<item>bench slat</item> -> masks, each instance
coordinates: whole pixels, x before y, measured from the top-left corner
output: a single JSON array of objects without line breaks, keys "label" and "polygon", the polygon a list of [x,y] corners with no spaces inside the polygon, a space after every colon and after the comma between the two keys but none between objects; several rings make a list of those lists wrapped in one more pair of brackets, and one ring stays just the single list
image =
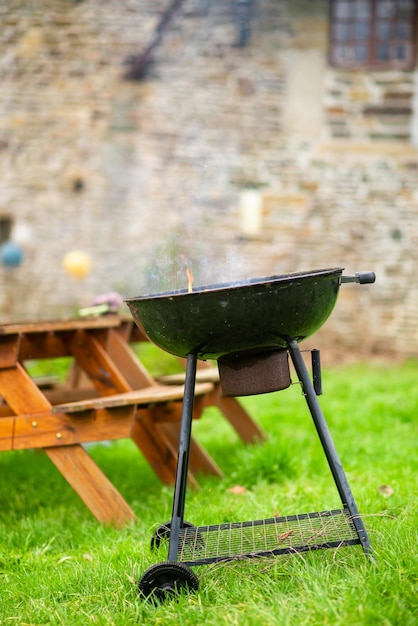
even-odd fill
[{"label": "bench slat", "polygon": [[[208,368],[201,368],[196,371],[196,382],[206,382],[219,383],[219,374],[218,367],[210,367]],[[157,377],[157,381],[164,384],[171,385],[176,385],[184,383],[185,379],[185,373],[180,373],[162,376]]]},{"label": "bench slat", "polygon": [[[70,413],[79,412],[87,410],[117,407],[129,405],[146,405],[155,403],[159,403],[183,399],[184,391],[184,386],[158,385],[153,385],[142,389],[130,391],[124,393],[85,399],[83,400],[56,405],[52,406],[52,413]],[[213,388],[212,383],[201,383],[196,385],[195,390],[195,395],[202,395],[210,392]]]}]

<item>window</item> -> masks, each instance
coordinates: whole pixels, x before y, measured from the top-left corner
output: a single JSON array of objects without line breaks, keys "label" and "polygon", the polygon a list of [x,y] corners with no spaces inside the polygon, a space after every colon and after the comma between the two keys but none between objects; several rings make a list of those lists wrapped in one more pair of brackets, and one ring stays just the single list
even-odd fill
[{"label": "window", "polygon": [[1,244],[9,240],[11,232],[12,224],[12,220],[10,216],[6,215],[0,214],[0,244]]},{"label": "window", "polygon": [[362,68],[369,69],[410,69],[414,66],[415,54],[415,42],[417,7],[417,0],[331,0],[330,39],[330,61],[333,66],[350,69]]}]

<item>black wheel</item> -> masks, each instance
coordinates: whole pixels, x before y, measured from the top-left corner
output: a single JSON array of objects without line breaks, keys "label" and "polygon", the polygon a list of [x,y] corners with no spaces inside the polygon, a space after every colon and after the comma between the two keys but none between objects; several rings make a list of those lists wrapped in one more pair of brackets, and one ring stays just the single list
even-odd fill
[{"label": "black wheel", "polygon": [[140,595],[152,601],[163,601],[168,599],[183,590],[194,592],[198,590],[198,579],[194,572],[185,564],[171,561],[151,565],[144,573],[138,584],[138,588]]},{"label": "black wheel", "polygon": [[[158,549],[162,541],[168,540],[170,534],[171,528],[171,521],[168,521],[157,528],[153,535],[151,539],[151,549],[154,550]],[[183,528],[193,528],[194,526],[193,524],[185,521],[183,523]]]}]

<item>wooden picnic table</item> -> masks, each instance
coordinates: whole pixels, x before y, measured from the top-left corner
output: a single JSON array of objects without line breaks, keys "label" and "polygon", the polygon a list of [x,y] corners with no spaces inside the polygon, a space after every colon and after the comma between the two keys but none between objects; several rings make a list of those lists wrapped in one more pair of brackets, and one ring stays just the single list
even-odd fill
[{"label": "wooden picnic table", "polygon": [[[132,322],[115,315],[106,315],[101,317],[3,325],[0,330],[0,451],[32,449],[42,449],[99,521],[120,526],[134,518],[133,511],[83,447],[83,443],[128,438],[133,440],[161,481],[167,484],[174,484],[177,459],[177,444],[184,388],[181,376],[177,381],[159,382],[152,377],[133,350],[131,343],[145,339]],[[242,438],[248,441],[263,437],[263,433],[234,398],[226,398],[226,411],[218,384],[213,375],[197,381],[194,418],[199,418],[205,407],[211,404],[218,405]],[[65,383],[48,385],[46,380],[38,380],[28,372],[27,361],[59,357],[71,357],[73,364],[71,375]],[[196,485],[195,472],[204,472],[222,475],[221,470],[203,447],[193,439],[190,451],[189,484]],[[231,406],[230,401],[234,401],[238,406]]]},{"label": "wooden picnic table", "polygon": [[[136,357],[126,340],[125,328],[118,316],[104,316],[99,318],[2,325],[0,332],[0,450],[42,449],[52,461],[99,521],[121,525],[134,518],[134,513],[112,484],[94,462],[82,444],[131,437],[160,479],[166,483],[174,483],[177,452],[171,431],[165,432],[165,426],[180,420],[183,386],[177,385],[173,390],[156,382]],[[24,362],[34,359],[54,358],[70,356],[90,381],[88,386],[66,385],[49,388],[39,384],[28,372]],[[219,469],[204,449],[194,441],[194,466],[202,470],[220,473]],[[209,384],[199,385],[195,408],[197,418],[203,409],[203,404],[198,401],[213,388]],[[191,484],[196,482],[192,471],[189,477]]]}]

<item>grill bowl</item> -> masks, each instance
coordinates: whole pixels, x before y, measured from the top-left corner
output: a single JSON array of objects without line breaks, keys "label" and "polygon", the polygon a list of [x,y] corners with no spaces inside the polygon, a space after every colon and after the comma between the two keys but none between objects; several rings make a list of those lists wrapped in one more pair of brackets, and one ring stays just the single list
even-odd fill
[{"label": "grill bowl", "polygon": [[181,358],[192,352],[200,359],[217,359],[228,354],[258,352],[286,348],[286,339],[291,337],[300,342],[315,333],[329,317],[336,303],[343,268],[332,268],[252,279],[245,281],[218,284],[195,288],[192,292],[181,290],[129,298],[125,300],[137,325],[151,341],[164,350]]}]

